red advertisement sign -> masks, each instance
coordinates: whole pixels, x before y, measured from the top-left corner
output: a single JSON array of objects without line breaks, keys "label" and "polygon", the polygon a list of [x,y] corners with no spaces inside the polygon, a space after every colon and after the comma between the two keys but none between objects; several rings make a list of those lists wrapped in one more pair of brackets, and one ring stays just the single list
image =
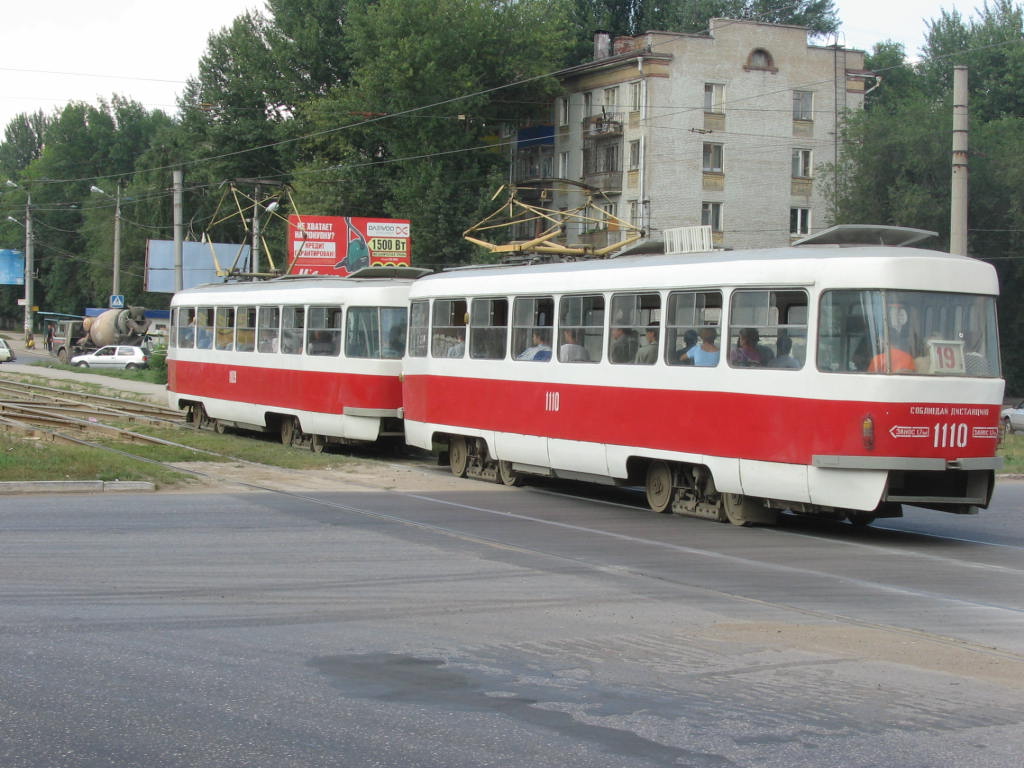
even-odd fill
[{"label": "red advertisement sign", "polygon": [[290,274],[326,274],[345,275],[368,266],[408,266],[411,262],[410,222],[406,220],[375,218],[289,215]]}]

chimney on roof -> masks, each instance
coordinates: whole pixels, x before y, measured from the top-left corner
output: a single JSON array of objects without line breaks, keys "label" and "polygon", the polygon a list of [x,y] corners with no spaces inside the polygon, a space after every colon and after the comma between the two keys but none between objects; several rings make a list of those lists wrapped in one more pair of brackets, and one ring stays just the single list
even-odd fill
[{"label": "chimney on roof", "polygon": [[611,56],[611,34],[605,31],[598,30],[594,34],[594,61]]}]

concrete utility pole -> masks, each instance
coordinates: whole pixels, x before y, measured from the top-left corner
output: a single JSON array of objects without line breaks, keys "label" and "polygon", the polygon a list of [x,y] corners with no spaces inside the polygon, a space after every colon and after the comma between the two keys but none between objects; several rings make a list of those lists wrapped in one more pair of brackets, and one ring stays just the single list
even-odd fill
[{"label": "concrete utility pole", "polygon": [[954,104],[953,123],[950,234],[950,253],[967,256],[968,203],[968,67],[957,65],[954,69],[954,81],[953,100]]},{"label": "concrete utility pole", "polygon": [[[116,191],[116,196],[112,197],[115,201],[114,226],[113,257],[113,265],[112,284],[111,295],[120,295],[120,257],[121,223],[120,207],[121,189],[119,182]],[[109,194],[94,184],[90,187],[90,191],[111,198]]]},{"label": "concrete utility pole", "polygon": [[6,185],[13,188],[23,188],[26,192],[25,219],[24,223],[25,233],[25,263],[24,284],[25,300],[24,315],[24,332],[26,339],[32,334],[33,324],[33,314],[34,292],[33,288],[34,276],[34,240],[32,226],[32,217],[31,194],[27,187],[22,187],[13,181],[7,180]]},{"label": "concrete utility pole", "polygon": [[173,184],[173,217],[174,253],[175,292],[181,291],[183,287],[183,248],[184,236],[183,213],[183,171],[179,169],[172,172]]}]

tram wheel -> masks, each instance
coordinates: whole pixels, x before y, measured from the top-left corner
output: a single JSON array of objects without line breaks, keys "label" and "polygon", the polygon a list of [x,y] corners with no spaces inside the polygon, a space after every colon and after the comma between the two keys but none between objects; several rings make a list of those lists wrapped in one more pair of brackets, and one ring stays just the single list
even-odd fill
[{"label": "tram wheel", "polygon": [[223,434],[227,431],[227,427],[223,421],[219,420],[214,420],[214,431],[218,434]]},{"label": "tram wheel", "polygon": [[280,439],[282,444],[289,446],[293,445],[300,439],[301,431],[297,417],[284,417],[280,424]]},{"label": "tram wheel", "polygon": [[188,406],[187,417],[188,423],[198,429],[202,427],[206,420],[206,416],[204,406],[201,404],[193,404]]},{"label": "tram wheel", "polygon": [[508,461],[498,461],[498,473],[500,482],[506,486],[517,486],[521,484],[521,475],[512,468],[512,463]]},{"label": "tram wheel", "polygon": [[449,442],[449,461],[452,474],[458,477],[465,477],[468,465],[468,447],[465,438],[461,437],[452,437]]},{"label": "tram wheel", "polygon": [[752,506],[756,503],[741,494],[724,493],[722,496],[722,502],[727,519],[732,524],[738,526],[744,526],[748,525],[752,522],[751,518]]},{"label": "tram wheel", "polygon": [[648,465],[645,486],[647,502],[652,510],[659,513],[671,513],[671,503],[673,495],[672,471],[670,466],[664,461],[655,461]]},{"label": "tram wheel", "polygon": [[313,434],[315,435],[311,435],[310,446],[313,453],[322,453],[326,444],[326,436]]},{"label": "tram wheel", "polygon": [[1003,419],[1004,431],[1005,434],[1013,434],[1014,430],[1013,426],[1009,417],[1006,417]]}]

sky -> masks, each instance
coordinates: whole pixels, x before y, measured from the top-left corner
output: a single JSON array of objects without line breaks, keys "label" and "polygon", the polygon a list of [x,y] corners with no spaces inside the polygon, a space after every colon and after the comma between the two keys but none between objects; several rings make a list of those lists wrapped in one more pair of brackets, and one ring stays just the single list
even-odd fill
[{"label": "sky", "polygon": [[[165,3],[146,0],[100,0],[88,4],[78,0],[31,0],[8,4],[2,15],[3,42],[0,63],[0,132],[16,114],[41,110],[48,113],[74,99],[94,103],[115,93],[136,100],[148,108],[174,113],[176,96],[182,92],[187,78],[195,75],[209,35],[225,27],[246,10],[263,9],[263,0],[175,0]],[[916,55],[924,41],[925,19],[937,18],[941,8],[959,10],[964,17],[971,17],[984,0],[835,0],[842,22],[840,44],[869,51],[874,43],[890,38],[904,43],[908,55]]]}]

